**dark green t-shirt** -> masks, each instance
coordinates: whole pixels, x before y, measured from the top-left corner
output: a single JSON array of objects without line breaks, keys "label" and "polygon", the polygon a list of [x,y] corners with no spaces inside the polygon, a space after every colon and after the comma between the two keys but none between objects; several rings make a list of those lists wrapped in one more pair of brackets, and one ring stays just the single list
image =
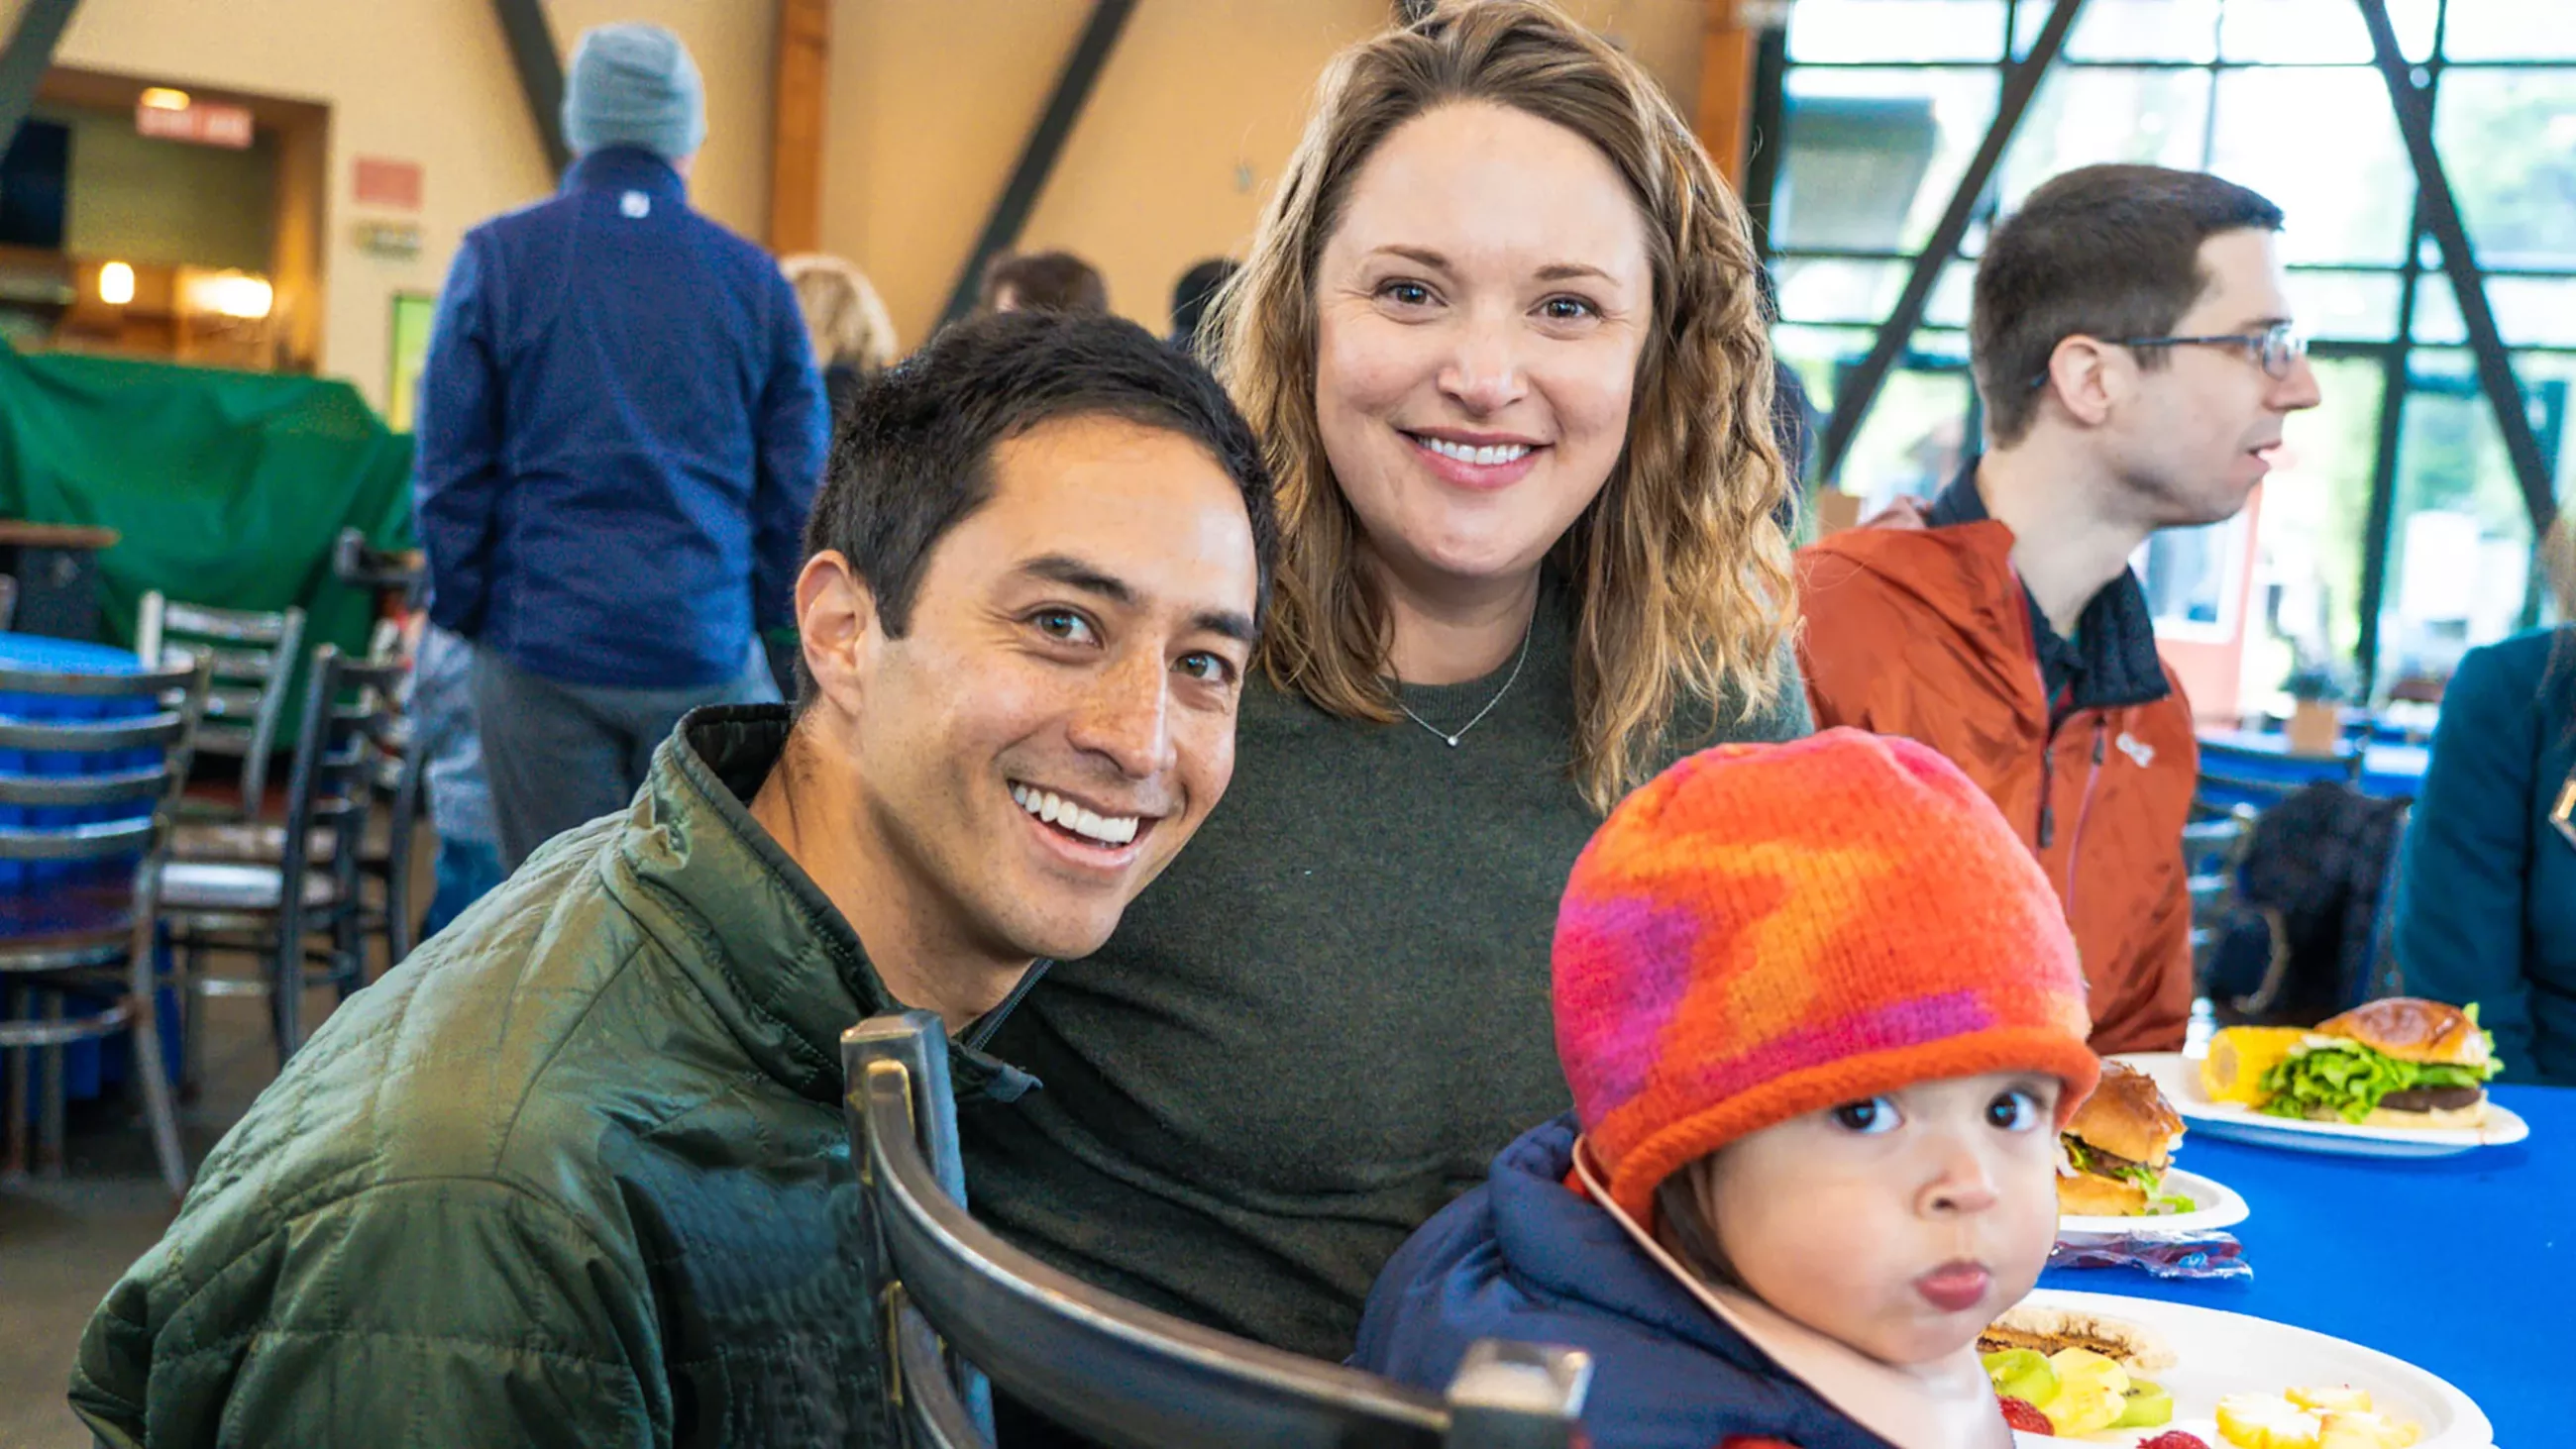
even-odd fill
[{"label": "dark green t-shirt", "polygon": [[[1542,605],[1521,678],[1455,748],[1409,720],[1383,725],[1343,721],[1255,680],[1241,705],[1236,769],[1228,794],[1166,873],[1129,908],[1114,939],[1095,957],[1054,967],[990,1043],[992,1053],[1034,1073],[1045,1085],[1008,1108],[965,1107],[961,1119],[973,1211],[1025,1248],[1096,1285],[1233,1333],[1330,1360],[1347,1354],[1373,1277],[1413,1229],[1477,1181],[1511,1138],[1570,1106],[1550,1026],[1550,951],[1557,905],[1571,865],[1599,822],[1569,776],[1573,722],[1569,621],[1553,590]],[[1403,690],[1406,704],[1442,731],[1457,731],[1502,687],[1508,664],[1483,681]],[[1809,731],[1803,688],[1789,677],[1777,705],[1748,722],[1727,714],[1719,739],[1783,739]]]}]

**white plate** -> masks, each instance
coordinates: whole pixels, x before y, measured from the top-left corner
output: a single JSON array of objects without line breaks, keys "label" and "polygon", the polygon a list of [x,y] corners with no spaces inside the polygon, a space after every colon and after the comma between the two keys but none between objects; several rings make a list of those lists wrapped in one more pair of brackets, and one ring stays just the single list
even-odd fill
[{"label": "white plate", "polygon": [[2478,1128],[2417,1129],[2354,1125],[2340,1121],[2320,1122],[2271,1116],[2237,1103],[2213,1103],[2206,1098],[2199,1081],[2198,1061],[2178,1053],[2136,1053],[2113,1058],[2149,1073],[2192,1131],[2292,1150],[2375,1157],[2438,1157],[2455,1155],[2481,1147],[2514,1144],[2529,1137],[2528,1124],[2514,1112],[2490,1099],[2486,1123]]},{"label": "white plate", "polygon": [[2249,1218],[2251,1209],[2240,1195],[2217,1181],[2176,1168],[2167,1172],[2164,1191],[2191,1199],[2197,1205],[2194,1211],[2180,1214],[2123,1216],[2060,1216],[2059,1233],[2118,1234],[2137,1232],[2199,1232],[2231,1227]]},{"label": "white plate", "polygon": [[2368,1390],[2376,1408],[2419,1425],[2423,1434],[2415,1449],[2492,1449],[2493,1427],[2473,1402],[2446,1381],[2394,1357],[2329,1336],[2252,1317],[2182,1304],[2101,1294],[2039,1290],[2024,1300],[2033,1305],[2105,1314],[2145,1326],[2165,1338],[2180,1362],[2151,1376],[2175,1399],[2176,1416],[2172,1424],[2151,1430],[2119,1430],[2072,1440],[2016,1433],[2016,1444],[2032,1449],[2072,1444],[2127,1445],[2176,1429],[2194,1434],[2214,1449],[2228,1449],[2216,1432],[2215,1415],[2218,1398],[2235,1393],[2279,1394],[2288,1387],[2347,1384]]}]

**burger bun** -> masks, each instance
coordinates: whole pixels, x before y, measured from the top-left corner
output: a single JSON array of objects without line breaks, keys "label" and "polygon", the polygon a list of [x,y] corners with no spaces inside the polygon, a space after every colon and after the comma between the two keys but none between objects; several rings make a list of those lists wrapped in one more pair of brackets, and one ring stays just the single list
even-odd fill
[{"label": "burger bun", "polygon": [[2111,1315],[2022,1303],[2007,1311],[1979,1336],[1977,1348],[1982,1354],[2021,1347],[2048,1354],[2072,1347],[2099,1353],[2116,1361],[2133,1373],[2153,1373],[2174,1366],[2178,1360],[2170,1346],[2150,1328]]},{"label": "burger bun", "polygon": [[[2383,1108],[2374,1109],[2358,1126],[2407,1130],[2473,1130],[2485,1126],[2489,1115],[2487,1102],[2483,1097],[2472,1105],[2464,1108],[2415,1111]],[[2321,1109],[2313,1114],[2314,1120],[2342,1124],[2348,1120],[2330,1109]]]},{"label": "burger bun", "polygon": [[2082,1173],[2074,1176],[2058,1175],[2056,1185],[2061,1216],[2082,1217],[2128,1217],[2145,1215],[2149,1200],[2147,1192],[2131,1183],[2090,1173]]},{"label": "burger bun", "polygon": [[2151,1076],[2122,1062],[2105,1060],[2098,1086],[2068,1122],[2065,1131],[2083,1142],[2124,1159],[2162,1169],[2185,1131],[2181,1117],[2164,1097]]},{"label": "burger bun", "polygon": [[2395,997],[2371,1001],[2321,1023],[2315,1030],[2318,1035],[2351,1040],[2396,1060],[2424,1064],[2482,1067],[2492,1058],[2486,1034],[2462,1010],[2451,1005],[2417,998]]}]

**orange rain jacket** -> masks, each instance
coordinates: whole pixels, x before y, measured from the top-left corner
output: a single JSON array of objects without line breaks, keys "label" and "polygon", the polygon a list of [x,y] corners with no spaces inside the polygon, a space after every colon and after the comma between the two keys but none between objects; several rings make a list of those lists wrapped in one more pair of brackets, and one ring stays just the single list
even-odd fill
[{"label": "orange rain jacket", "polygon": [[[2197,780],[2197,744],[2181,685],[2155,655],[2139,584],[2126,574],[2094,601],[2079,628],[2092,678],[2051,700],[2033,622],[2038,613],[2009,558],[2014,534],[1983,515],[1972,466],[1922,524],[1904,515],[1830,536],[1798,555],[1805,625],[1799,653],[1818,729],[1843,725],[1915,739],[1943,752],[1984,789],[2035,853],[2065,903],[2088,981],[2097,1052],[2179,1050],[2194,995],[2190,906],[2180,840]],[[2130,627],[2097,629],[2097,617]]]}]

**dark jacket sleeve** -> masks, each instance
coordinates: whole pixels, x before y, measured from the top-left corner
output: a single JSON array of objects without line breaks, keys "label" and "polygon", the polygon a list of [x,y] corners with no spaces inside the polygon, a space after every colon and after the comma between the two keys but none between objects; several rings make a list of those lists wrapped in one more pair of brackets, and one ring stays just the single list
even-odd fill
[{"label": "dark jacket sleeve", "polygon": [[490,274],[482,240],[470,235],[457,253],[441,298],[418,388],[415,496],[416,530],[428,558],[432,617],[442,626],[467,639],[477,637],[488,600],[497,510],[502,485],[502,381],[489,292],[502,280]]},{"label": "dark jacket sleeve", "polygon": [[2510,646],[2469,651],[2446,689],[2425,779],[2411,819],[2400,869],[2395,937],[2397,958],[2408,993],[2456,1004],[2476,1003],[2511,1079],[2531,1080],[2533,1023],[2525,950],[2526,892],[2531,877],[2535,790],[2546,784],[2533,776],[2540,745],[2539,677],[2519,666]]},{"label": "dark jacket sleeve", "polygon": [[829,439],[830,412],[793,290],[782,276],[772,276],[771,363],[759,405],[757,423],[758,470],[751,507],[754,530],[753,624],[764,631],[794,624],[793,585],[802,562],[802,534],[819,483]]},{"label": "dark jacket sleeve", "polygon": [[671,1422],[646,1287],[634,1265],[613,1261],[569,1215],[510,1186],[484,1180],[417,1179],[368,1190],[292,1219],[226,1263],[206,1263],[163,1243],[113,1290],[84,1333],[71,1382],[71,1405],[105,1445],[183,1449],[187,1446],[341,1444],[607,1446],[667,1443]]}]

